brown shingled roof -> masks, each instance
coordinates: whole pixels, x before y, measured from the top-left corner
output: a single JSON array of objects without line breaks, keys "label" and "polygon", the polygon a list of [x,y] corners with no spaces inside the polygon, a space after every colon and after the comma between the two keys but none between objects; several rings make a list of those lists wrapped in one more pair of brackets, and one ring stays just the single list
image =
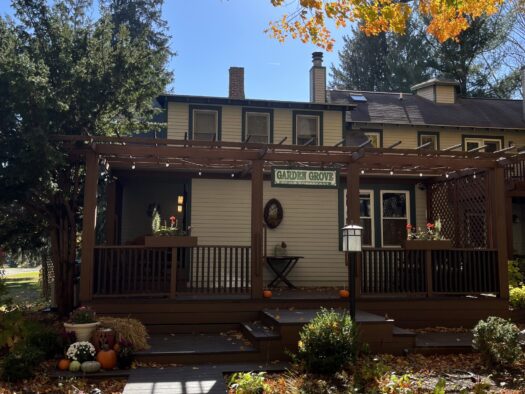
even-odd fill
[{"label": "brown shingled roof", "polygon": [[[347,121],[352,122],[386,123],[415,125],[456,126],[465,127],[521,129],[525,131],[525,122],[523,118],[522,100],[483,99],[479,98],[458,98],[455,104],[437,104],[418,95],[403,93],[403,100],[400,99],[400,93],[393,93],[335,90],[328,90],[328,101],[334,104],[357,103],[357,108],[350,112]],[[366,98],[367,102],[355,102],[350,95],[362,95]]]}]

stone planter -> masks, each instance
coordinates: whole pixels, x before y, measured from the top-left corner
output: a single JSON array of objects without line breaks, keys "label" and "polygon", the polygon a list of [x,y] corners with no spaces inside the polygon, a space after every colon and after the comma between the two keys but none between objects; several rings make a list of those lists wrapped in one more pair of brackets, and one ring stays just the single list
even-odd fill
[{"label": "stone planter", "polygon": [[64,323],[65,330],[68,332],[74,332],[76,336],[76,341],[90,341],[93,332],[100,324],[100,322],[95,322],[93,323],[76,324],[74,323]]},{"label": "stone planter", "polygon": [[404,249],[409,250],[444,250],[453,248],[451,240],[404,240]]}]

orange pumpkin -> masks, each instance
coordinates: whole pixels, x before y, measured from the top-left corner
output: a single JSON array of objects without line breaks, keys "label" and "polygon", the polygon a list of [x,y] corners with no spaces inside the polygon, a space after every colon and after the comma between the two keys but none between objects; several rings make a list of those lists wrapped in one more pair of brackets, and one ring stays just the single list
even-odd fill
[{"label": "orange pumpkin", "polygon": [[57,366],[59,370],[68,370],[70,365],[71,361],[67,359],[62,359],[58,362]]},{"label": "orange pumpkin", "polygon": [[342,298],[349,298],[349,294],[350,295],[348,290],[347,290],[344,289],[339,291],[339,296]]},{"label": "orange pumpkin", "polygon": [[96,359],[100,364],[102,369],[109,370],[114,369],[117,363],[117,356],[115,351],[111,349],[108,350],[102,350],[98,352]]},{"label": "orange pumpkin", "polygon": [[263,297],[266,298],[271,298],[272,296],[272,291],[268,290],[264,290],[263,293]]}]

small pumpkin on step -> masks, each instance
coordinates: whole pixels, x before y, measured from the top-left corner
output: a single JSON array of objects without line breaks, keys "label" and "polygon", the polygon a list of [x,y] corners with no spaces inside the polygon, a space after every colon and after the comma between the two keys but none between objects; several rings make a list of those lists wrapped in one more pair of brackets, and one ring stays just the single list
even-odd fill
[{"label": "small pumpkin on step", "polygon": [[97,360],[100,364],[103,369],[108,370],[114,369],[117,363],[117,356],[116,352],[112,349],[111,349],[106,345],[104,345],[102,349],[98,353],[96,358]]},{"label": "small pumpkin on step", "polygon": [[263,293],[263,297],[266,298],[271,298],[273,294],[271,290],[264,290]]}]

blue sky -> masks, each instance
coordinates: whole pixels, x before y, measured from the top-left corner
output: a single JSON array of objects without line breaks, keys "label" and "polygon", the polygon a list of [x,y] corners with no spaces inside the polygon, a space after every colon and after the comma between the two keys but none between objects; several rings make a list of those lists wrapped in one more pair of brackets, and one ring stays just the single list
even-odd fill
[{"label": "blue sky", "polygon": [[[173,38],[171,47],[178,53],[170,64],[175,72],[175,93],[222,96],[227,95],[228,83],[228,67],[233,66],[245,66],[245,91],[247,97],[254,98],[293,100],[309,100],[308,74],[311,64],[311,53],[320,49],[310,44],[304,44],[298,40],[289,40],[282,44],[263,33],[269,22],[278,18],[283,14],[284,8],[275,8],[270,4],[270,0],[194,0],[190,1],[178,0],[166,0],[164,15],[168,21]],[[325,53],[325,65],[337,62],[337,50],[342,44],[343,30],[334,30],[337,40],[336,49],[331,53]]]},{"label": "blue sky", "polygon": [[[245,90],[247,98],[257,98],[305,101],[309,100],[308,73],[311,63],[311,53],[320,49],[310,44],[304,44],[297,40],[289,40],[282,44],[270,38],[263,32],[269,21],[280,17],[287,8],[274,8],[268,0],[165,0],[163,14],[168,23],[172,39],[170,48],[178,54],[171,61],[169,66],[175,73],[175,80],[171,88],[175,93],[197,95],[224,96],[228,95],[228,67],[233,66],[245,67]],[[342,45],[342,36],[346,31],[332,29],[336,41],[335,50],[331,53],[325,53],[325,62],[327,66],[337,61],[337,51]],[[0,0],[0,14],[10,13],[10,0]],[[289,12],[293,10],[293,6],[288,8]]]}]

